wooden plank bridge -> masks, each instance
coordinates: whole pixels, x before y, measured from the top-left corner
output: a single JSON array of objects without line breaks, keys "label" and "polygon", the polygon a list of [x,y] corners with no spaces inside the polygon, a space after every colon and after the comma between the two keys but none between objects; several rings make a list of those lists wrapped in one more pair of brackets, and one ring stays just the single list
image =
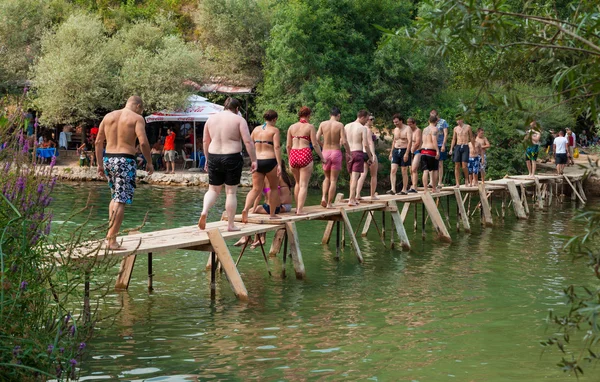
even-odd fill
[{"label": "wooden plank bridge", "polygon": [[[393,248],[397,243],[405,250],[410,250],[411,246],[403,223],[413,206],[414,216],[414,229],[418,229],[417,206],[421,204],[421,228],[424,236],[427,221],[430,221],[439,239],[446,242],[453,241],[449,232],[450,222],[450,198],[456,199],[456,229],[471,232],[470,218],[477,210],[481,214],[481,225],[494,226],[494,198],[501,198],[500,212],[496,207],[496,216],[503,218],[512,205],[515,217],[526,220],[533,209],[543,209],[562,202],[565,189],[570,189],[573,201],[585,204],[586,200],[582,185],[583,174],[574,176],[542,175],[531,178],[524,176],[508,176],[502,179],[480,183],[478,187],[445,187],[439,192],[433,193],[420,190],[417,194],[401,195],[382,195],[373,200],[368,197],[363,198],[359,206],[347,206],[341,193],[337,195],[333,208],[327,209],[320,206],[305,206],[306,215],[297,215],[293,212],[280,214],[280,219],[270,219],[268,215],[250,214],[246,224],[238,223],[241,231],[227,232],[227,222],[221,221],[208,223],[204,231],[200,231],[196,225],[144,233],[137,233],[119,237],[118,242],[126,249],[117,251],[103,250],[98,253],[98,243],[90,243],[78,252],[79,257],[96,256],[123,256],[115,287],[120,290],[128,288],[137,255],[147,254],[148,268],[148,289],[153,290],[153,255],[168,253],[175,250],[192,250],[210,253],[207,268],[211,270],[211,297],[216,294],[216,275],[219,270],[224,272],[236,296],[241,299],[248,299],[248,294],[237,267],[250,241],[245,243],[235,262],[225,241],[274,231],[274,237],[268,253],[261,242],[260,246],[267,270],[270,275],[269,256],[275,256],[282,251],[283,268],[281,277],[285,277],[287,257],[291,257],[296,279],[305,279],[306,275],[296,224],[314,220],[326,220],[327,224],[321,242],[328,246],[335,227],[336,237],[336,257],[339,257],[340,249],[348,236],[350,245],[359,262],[363,262],[361,250],[356,237],[362,223],[361,235],[365,237],[371,226],[375,226],[383,245],[387,247],[385,235],[389,232],[390,239],[389,247]],[[355,230],[347,215],[352,213],[362,213],[361,218]],[[391,218],[391,230],[386,230],[386,212]],[[381,215],[380,226],[375,218],[378,211]],[[471,210],[471,203],[474,195],[476,206]],[[241,215],[237,215],[235,221],[241,221]],[[402,210],[397,206],[403,202]]]}]

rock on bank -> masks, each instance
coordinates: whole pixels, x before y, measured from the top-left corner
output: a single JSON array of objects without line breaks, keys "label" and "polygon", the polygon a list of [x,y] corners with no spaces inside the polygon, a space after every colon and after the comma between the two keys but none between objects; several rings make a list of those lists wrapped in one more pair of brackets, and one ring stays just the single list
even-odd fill
[{"label": "rock on bank", "polygon": [[[151,184],[181,186],[204,186],[208,187],[208,175],[202,172],[183,170],[178,171],[174,174],[166,174],[163,172],[156,172],[152,175],[148,175],[147,171],[137,170],[137,180],[138,184]],[[76,181],[106,181],[98,176],[96,167],[81,167],[55,166],[53,169],[53,175],[57,176],[59,180]],[[240,185],[251,187],[252,183],[251,175],[249,171],[243,171]]]}]

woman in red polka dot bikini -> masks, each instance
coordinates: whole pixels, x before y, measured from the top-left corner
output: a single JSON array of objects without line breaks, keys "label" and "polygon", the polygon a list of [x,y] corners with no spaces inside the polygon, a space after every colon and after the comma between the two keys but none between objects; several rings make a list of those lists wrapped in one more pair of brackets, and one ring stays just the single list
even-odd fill
[{"label": "woman in red polka dot bikini", "polygon": [[309,181],[313,170],[312,147],[321,158],[322,164],[326,163],[317,140],[315,127],[309,123],[311,112],[310,108],[305,106],[300,109],[298,114],[300,118],[298,122],[290,126],[287,133],[287,149],[289,158],[289,162],[296,184],[294,191],[296,203],[296,214],[301,215],[305,215],[302,211],[306,200]]}]

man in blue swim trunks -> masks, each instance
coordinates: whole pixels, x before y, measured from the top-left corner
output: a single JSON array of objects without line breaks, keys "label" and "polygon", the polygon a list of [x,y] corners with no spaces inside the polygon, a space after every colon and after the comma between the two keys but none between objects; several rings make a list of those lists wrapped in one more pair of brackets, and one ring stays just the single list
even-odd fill
[{"label": "man in blue swim trunks", "polygon": [[[114,111],[106,115],[100,125],[95,144],[95,152],[98,165],[98,175],[102,178],[107,178],[111,192],[111,201],[109,205],[109,227],[106,239],[106,247],[111,250],[124,250],[116,240],[124,215],[125,205],[132,203],[135,188],[137,166],[136,159],[136,140],[138,140],[142,152],[145,158],[150,158],[150,147],[145,130],[145,122],[142,116],[143,108],[142,99],[138,96],[133,96],[128,99],[125,108]],[[150,175],[154,170],[152,164],[148,162],[146,169]],[[105,140],[106,142],[106,153],[104,154]]]},{"label": "man in blue swim trunks", "polygon": [[464,175],[465,181],[468,185],[469,181],[468,173],[469,151],[469,143],[475,144],[474,134],[473,133],[470,125],[464,123],[462,117],[458,116],[457,119],[457,125],[454,129],[450,150],[455,164],[455,174],[456,188],[460,187],[460,176],[461,168]]}]

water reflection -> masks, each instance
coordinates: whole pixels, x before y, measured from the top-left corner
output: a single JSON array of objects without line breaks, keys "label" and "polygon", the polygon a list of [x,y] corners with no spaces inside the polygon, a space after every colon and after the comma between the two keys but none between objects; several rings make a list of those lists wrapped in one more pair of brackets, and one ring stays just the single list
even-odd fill
[{"label": "water reflection", "polygon": [[[281,279],[281,255],[269,261],[274,276],[269,278],[259,249],[247,251],[239,266],[251,298],[246,304],[236,300],[224,276],[220,276],[216,301],[209,300],[208,275],[204,268],[208,255],[191,251],[178,251],[154,258],[154,294],[147,293],[145,255],[138,258],[129,291],[109,296],[102,309],[108,313],[121,309],[113,325],[103,324],[90,347],[90,356],[81,371],[87,380],[103,379],[180,381],[207,380],[418,380],[539,381],[564,377],[555,365],[559,355],[550,353],[540,358],[539,340],[545,336],[543,321],[549,308],[560,304],[563,285],[590,277],[584,266],[570,265],[570,259],[561,253],[562,240],[551,235],[576,233],[581,225],[569,219],[577,212],[566,206],[533,213],[528,221],[517,222],[510,211],[504,221],[496,216],[493,228],[481,228],[476,212],[472,220],[472,234],[457,233],[454,225],[450,228],[453,244],[444,244],[434,238],[430,222],[421,238],[421,208],[409,212],[406,225],[413,249],[409,252],[389,248],[389,229],[384,247],[374,227],[359,243],[366,263],[359,264],[350,246],[342,247],[339,260],[335,259],[335,236],[327,247],[320,244],[325,222],[298,223],[298,228],[308,279],[296,281],[289,259],[286,279]],[[195,188],[140,187],[134,205],[126,211],[125,228],[136,227],[149,210],[145,231],[195,224],[201,207],[203,190]],[[86,200],[91,189],[91,199],[98,207],[97,223],[104,219],[109,196],[104,184],[60,185],[55,208],[59,215]],[[208,220],[219,220],[224,201],[220,199]],[[456,223],[454,204],[450,204],[450,221]],[[350,216],[355,229],[361,216]],[[318,202],[318,194],[308,201]],[[410,229],[417,222],[417,233]]]}]

